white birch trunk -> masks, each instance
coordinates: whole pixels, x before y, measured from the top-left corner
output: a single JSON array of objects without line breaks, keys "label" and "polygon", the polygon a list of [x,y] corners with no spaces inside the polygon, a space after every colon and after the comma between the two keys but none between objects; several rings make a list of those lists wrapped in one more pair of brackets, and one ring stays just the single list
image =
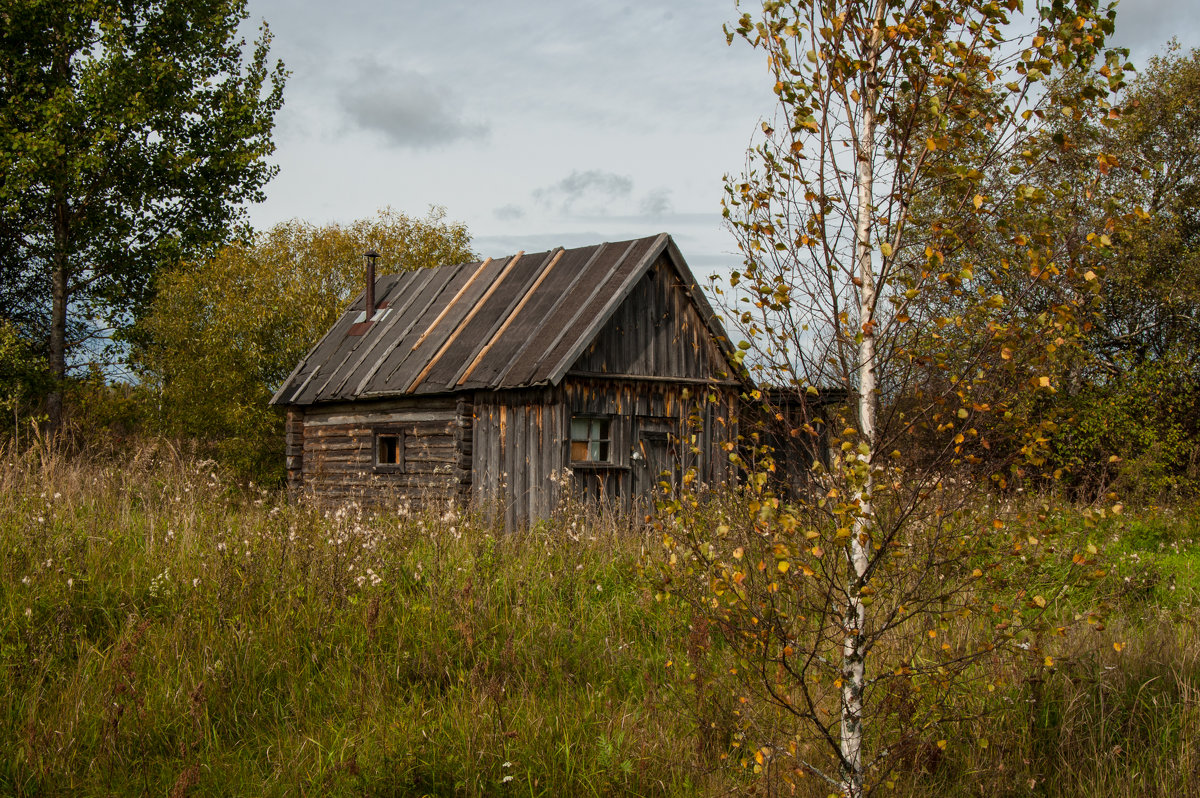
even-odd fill
[{"label": "white birch trunk", "polygon": [[[867,452],[855,452],[856,456],[868,462],[873,458],[876,441],[876,406],[877,402],[875,309],[876,287],[872,256],[872,232],[876,113],[878,82],[874,73],[885,4],[877,1],[862,85],[859,125],[856,148],[855,191],[857,206],[854,253],[859,287],[858,320],[861,327],[861,342],[858,346],[856,368],[859,391],[858,413],[860,434],[867,447]],[[847,552],[850,567],[844,616],[844,639],[842,669],[841,753],[843,760],[843,792],[849,798],[860,798],[864,788],[863,742],[863,698],[865,687],[865,654],[862,635],[867,613],[861,599],[861,580],[867,569],[871,551],[872,504],[873,480],[869,468],[864,483],[856,497],[859,507]]]}]

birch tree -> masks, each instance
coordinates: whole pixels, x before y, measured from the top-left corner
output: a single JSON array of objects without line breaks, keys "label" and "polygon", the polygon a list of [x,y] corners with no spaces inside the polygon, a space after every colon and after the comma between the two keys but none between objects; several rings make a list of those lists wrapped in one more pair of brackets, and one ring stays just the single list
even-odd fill
[{"label": "birch tree", "polygon": [[[1054,526],[1038,511],[1014,525],[1002,492],[1044,472],[1047,429],[1023,423],[1023,408],[1055,389],[1051,362],[1072,348],[1084,329],[1117,218],[1100,212],[1082,240],[1060,237],[1050,191],[1025,179],[1039,167],[1071,151],[1072,143],[1044,123],[1059,114],[1107,123],[1118,115],[1106,98],[1122,84],[1122,53],[1104,49],[1114,22],[1114,9],[1089,0],[1045,2],[1027,10],[1019,0],[794,0],[764,3],[760,14],[746,14],[729,34],[764,52],[781,107],[749,154],[745,175],[728,183],[724,210],[745,260],[723,292],[732,305],[727,319],[745,336],[746,364],[767,390],[754,394],[789,436],[818,441],[814,397],[845,391],[847,403],[827,420],[835,453],[825,463],[816,450],[806,489],[786,495],[769,445],[749,468],[755,493],[746,523],[711,526],[677,518],[667,540],[675,549],[672,587],[718,628],[753,694],[796,723],[796,735],[755,742],[744,763],[800,777],[814,774],[855,798],[926,754],[935,758],[947,742],[935,735],[966,672],[1004,648],[1037,652],[1049,623],[1048,610],[1068,583],[1042,566],[1066,553],[1070,579],[1097,576],[1093,552],[1056,539]],[[1101,156],[1086,177],[1101,181],[1110,165]]]}]

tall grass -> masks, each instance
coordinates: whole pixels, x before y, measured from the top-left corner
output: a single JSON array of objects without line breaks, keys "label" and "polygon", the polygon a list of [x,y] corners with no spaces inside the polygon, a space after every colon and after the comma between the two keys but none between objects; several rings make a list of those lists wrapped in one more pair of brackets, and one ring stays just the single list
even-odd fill
[{"label": "tall grass", "polygon": [[686,742],[692,722],[667,708],[663,641],[674,637],[674,623],[639,577],[642,537],[586,527],[507,536],[445,507],[374,512],[290,504],[274,493],[228,487],[210,463],[189,461],[163,445],[143,450],[129,462],[63,458],[43,449],[6,457],[0,475],[0,724],[0,792],[7,794],[276,794],[475,795],[658,794],[694,792],[707,777],[691,761]]},{"label": "tall grass", "polygon": [[[0,467],[0,795],[683,795],[781,791],[771,772],[739,768],[735,697],[721,685],[722,647],[671,602],[659,602],[643,569],[663,555],[659,539],[575,517],[512,536],[445,506],[370,509],[289,503],[282,494],[226,483],[219,471],[164,444],[150,444],[119,458],[86,453],[68,458],[44,447],[4,451]],[[943,755],[917,762],[895,783],[895,793],[921,795],[1200,795],[1200,633],[1195,612],[1190,521],[1161,514],[1102,531],[1117,539],[1130,587],[1118,614],[1090,641],[1064,640],[1061,664],[1050,671],[1035,662],[1009,680],[1010,690],[977,697]],[[829,792],[813,780],[812,795]]]}]

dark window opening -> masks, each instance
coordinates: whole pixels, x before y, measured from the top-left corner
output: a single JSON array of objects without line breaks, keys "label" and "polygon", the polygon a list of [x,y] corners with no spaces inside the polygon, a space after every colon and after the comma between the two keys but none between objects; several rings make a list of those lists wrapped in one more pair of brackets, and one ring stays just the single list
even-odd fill
[{"label": "dark window opening", "polygon": [[375,467],[387,470],[404,470],[404,441],[403,434],[399,432],[381,432],[376,434],[375,441]]},{"label": "dark window opening", "polygon": [[587,462],[606,463],[611,462],[611,428],[610,419],[605,417],[585,417],[575,416],[571,422],[571,441],[570,458],[572,462]]}]

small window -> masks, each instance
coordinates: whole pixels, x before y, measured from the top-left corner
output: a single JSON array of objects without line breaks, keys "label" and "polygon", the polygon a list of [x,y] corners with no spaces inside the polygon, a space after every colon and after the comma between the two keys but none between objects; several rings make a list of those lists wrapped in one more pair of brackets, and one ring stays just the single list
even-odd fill
[{"label": "small window", "polygon": [[403,432],[378,432],[375,437],[375,467],[387,470],[404,470],[404,443]]},{"label": "small window", "polygon": [[572,418],[571,427],[571,446],[570,459],[574,462],[593,462],[606,463],[611,461],[610,419],[602,417],[581,417],[577,416]]}]

